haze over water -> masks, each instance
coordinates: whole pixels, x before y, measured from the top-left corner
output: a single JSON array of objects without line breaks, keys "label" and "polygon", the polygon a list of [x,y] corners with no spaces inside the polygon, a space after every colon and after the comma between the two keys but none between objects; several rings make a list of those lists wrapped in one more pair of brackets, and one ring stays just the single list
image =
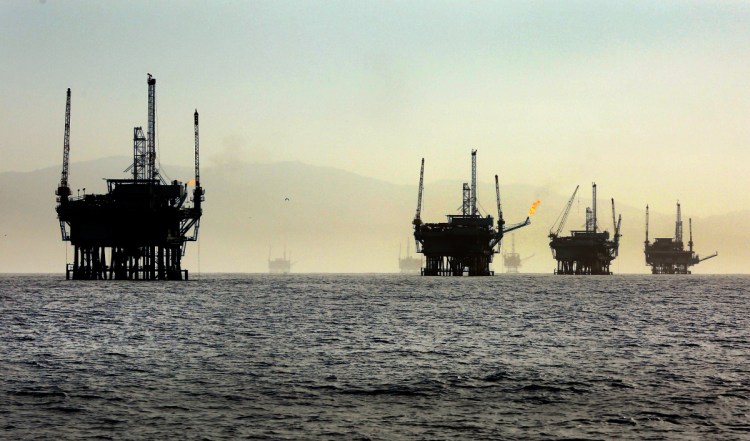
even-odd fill
[{"label": "haze over water", "polygon": [[199,439],[267,438],[272,439],[549,439],[570,438],[737,439],[750,437],[750,316],[748,276],[610,276],[606,277],[515,276],[463,279],[389,275],[207,275],[186,283],[81,283],[61,280],[59,275],[0,276],[0,373],[0,420],[5,438],[76,439],[91,437],[122,439],[194,438]]}]

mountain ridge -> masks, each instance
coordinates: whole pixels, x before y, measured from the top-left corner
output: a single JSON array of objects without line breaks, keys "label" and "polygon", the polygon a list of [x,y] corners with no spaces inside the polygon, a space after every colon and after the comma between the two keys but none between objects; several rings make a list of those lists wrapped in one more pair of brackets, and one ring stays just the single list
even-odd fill
[{"label": "mountain ridge", "polygon": [[[411,221],[416,207],[417,178],[413,185],[397,184],[327,166],[311,165],[296,160],[270,163],[234,162],[231,167],[208,165],[201,170],[202,183],[207,191],[199,244],[188,244],[184,264],[192,272],[266,272],[269,247],[279,251],[284,246],[294,254],[296,272],[396,272],[398,252],[412,239]],[[0,272],[63,272],[66,249],[60,240],[55,211],[55,190],[59,181],[59,168],[51,166],[27,172],[0,172],[0,204],[6,213],[0,221],[4,236],[0,250]],[[524,256],[535,254],[521,269],[527,272],[551,273],[555,265],[549,250],[547,234],[569,197],[547,188],[524,184],[504,185],[500,182],[505,221],[510,224],[524,220],[531,202],[539,198],[542,202],[530,226],[516,232],[516,250]],[[750,209],[727,214],[693,219],[695,249],[703,256],[719,250],[719,256],[694,267],[696,273],[747,273],[744,262],[750,261],[748,229],[741,226],[750,224]],[[644,273],[643,247],[645,215],[642,209],[618,203],[617,211],[623,214],[623,236],[620,255],[612,267],[616,273]],[[70,184],[74,195],[81,191],[101,193],[107,191],[102,179],[126,177],[125,169],[131,160],[123,155],[71,163]],[[461,181],[444,179],[426,182],[422,217],[425,222],[443,221],[445,213],[454,213],[461,204]],[[651,210],[651,237],[664,237],[674,232],[674,215]],[[480,203],[494,218],[496,210],[494,183],[479,179],[478,190]],[[584,194],[574,204],[565,232],[582,224],[587,199]],[[192,178],[193,168],[164,164],[165,175],[187,181]],[[601,203],[600,226],[612,231],[609,204]],[[493,267],[497,273],[504,271],[501,257],[497,255]],[[602,202],[610,197],[600,193]],[[689,210],[684,210],[685,221],[689,216]]]}]

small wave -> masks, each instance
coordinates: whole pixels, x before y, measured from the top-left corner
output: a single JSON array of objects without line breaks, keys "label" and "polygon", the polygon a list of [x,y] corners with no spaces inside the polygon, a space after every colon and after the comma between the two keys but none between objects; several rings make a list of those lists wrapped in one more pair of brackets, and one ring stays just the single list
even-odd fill
[{"label": "small wave", "polygon": [[340,393],[347,395],[376,396],[424,396],[431,395],[428,390],[423,390],[401,386],[388,386],[383,388],[361,389],[352,389],[342,390]]},{"label": "small wave", "polygon": [[646,411],[639,414],[643,419],[650,420],[656,420],[668,422],[674,424],[679,424],[683,418],[682,416],[674,414],[670,414],[654,411]]},{"label": "small wave", "polygon": [[532,384],[523,386],[519,390],[528,391],[532,391],[553,392],[557,393],[563,391],[563,389],[558,387],[547,385]]},{"label": "small wave", "polygon": [[55,391],[33,390],[20,390],[18,391],[10,391],[9,394],[15,396],[25,396],[39,398],[62,398],[64,399],[68,397],[68,394],[62,391]]},{"label": "small wave", "polygon": [[61,406],[55,406],[48,408],[51,410],[64,413],[76,413],[81,412],[85,409],[82,409],[77,407]]}]

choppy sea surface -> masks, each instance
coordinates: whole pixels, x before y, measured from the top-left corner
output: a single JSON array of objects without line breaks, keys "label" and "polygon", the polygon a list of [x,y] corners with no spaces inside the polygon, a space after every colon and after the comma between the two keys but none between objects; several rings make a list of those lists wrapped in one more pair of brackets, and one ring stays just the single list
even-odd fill
[{"label": "choppy sea surface", "polygon": [[427,278],[398,275],[205,275],[187,282],[72,282],[58,275],[0,275],[0,439],[360,439],[365,440],[438,439],[750,439],[750,276],[603,276],[503,275],[485,278]]}]

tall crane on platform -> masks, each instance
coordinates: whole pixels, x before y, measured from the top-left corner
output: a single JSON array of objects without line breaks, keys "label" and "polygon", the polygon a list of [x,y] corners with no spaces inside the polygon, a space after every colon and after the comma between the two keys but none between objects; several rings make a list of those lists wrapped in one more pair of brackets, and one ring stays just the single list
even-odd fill
[{"label": "tall crane on platform", "polygon": [[497,202],[498,219],[497,223],[498,227],[498,231],[502,231],[505,223],[503,216],[502,210],[498,175],[495,175],[496,198]]},{"label": "tall crane on platform", "polygon": [[421,163],[420,176],[418,194],[418,200],[415,217],[413,221],[413,225],[418,226],[422,224],[421,217],[423,190],[424,165],[424,158],[422,158]]},{"label": "tall crane on platform", "polygon": [[[615,208],[615,203],[614,198],[611,198],[612,212],[612,216],[614,232],[614,242],[616,245],[619,243],[621,222],[622,218],[621,217],[621,213],[618,217],[617,222],[615,222],[615,215],[616,217]],[[616,257],[619,249],[617,245],[614,250],[614,254]]]},{"label": "tall crane on platform", "polygon": [[[71,194],[68,181],[69,171],[69,156],[70,146],[69,142],[70,134],[71,93],[70,87],[68,88],[66,94],[66,105],[65,116],[64,135],[63,158],[63,162],[60,183],[56,192],[58,197],[58,201],[61,205],[68,203],[68,199]],[[67,229],[67,222],[61,219],[59,221],[62,239],[64,241],[69,241],[70,238]]]},{"label": "tall crane on platform", "polygon": [[71,91],[68,87],[66,95],[66,107],[65,116],[64,135],[63,158],[63,163],[60,183],[56,193],[60,198],[61,203],[66,202],[71,193],[68,182],[69,166],[69,155],[70,147],[69,143],[70,131],[70,121],[71,99]]},{"label": "tall crane on platform", "polygon": [[[577,185],[576,189],[567,203],[563,211],[558,218],[556,222],[559,221],[559,223],[553,234],[552,229],[550,231],[549,237],[551,238],[558,237],[561,233],[563,229],[569,215],[574,200],[578,190],[579,186]],[[553,226],[554,229],[554,223]]]}]

